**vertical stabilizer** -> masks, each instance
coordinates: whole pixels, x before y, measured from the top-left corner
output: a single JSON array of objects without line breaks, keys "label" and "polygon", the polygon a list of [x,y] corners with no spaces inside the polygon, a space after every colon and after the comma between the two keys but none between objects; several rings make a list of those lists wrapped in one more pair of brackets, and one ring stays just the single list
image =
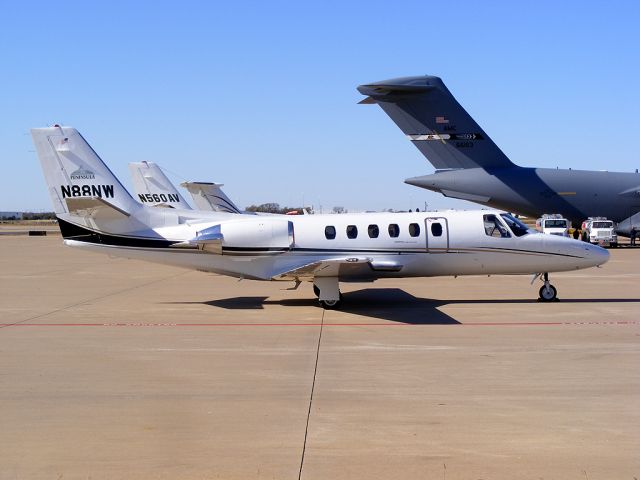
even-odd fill
[{"label": "vertical stabilizer", "polygon": [[31,133],[42,168],[56,214],[69,213],[69,203],[74,204],[80,199],[88,200],[93,199],[109,205],[124,213],[130,213],[141,207],[131,196],[91,147],[75,128],[56,126],[52,127],[31,129]]},{"label": "vertical stabilizer", "polygon": [[188,210],[192,208],[180,194],[161,169],[156,163],[143,161],[144,162],[137,162],[129,163],[129,168],[132,178],[134,188],[134,192],[139,202],[146,205],[153,206],[162,206]]},{"label": "vertical stabilizer", "polygon": [[191,194],[197,209],[221,212],[241,214],[242,212],[221,189],[224,184],[219,184],[207,182],[185,182],[180,185],[187,189]]},{"label": "vertical stabilizer", "polygon": [[431,76],[418,76],[392,79],[359,86],[358,91],[368,97],[359,103],[369,104],[374,103],[378,104],[436,169],[445,169],[511,167],[515,166],[456,100],[439,77]]}]

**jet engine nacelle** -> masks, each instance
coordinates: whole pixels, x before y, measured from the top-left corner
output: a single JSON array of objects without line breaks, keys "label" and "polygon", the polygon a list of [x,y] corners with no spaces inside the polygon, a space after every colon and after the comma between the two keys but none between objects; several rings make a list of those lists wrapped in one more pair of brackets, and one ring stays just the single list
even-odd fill
[{"label": "jet engine nacelle", "polygon": [[226,222],[198,232],[196,238],[191,241],[202,250],[220,254],[226,250],[236,252],[274,251],[288,251],[294,244],[294,231],[293,222],[279,218],[259,218],[248,220]]},{"label": "jet engine nacelle", "polygon": [[282,219],[261,219],[259,220],[224,223],[220,226],[223,239],[222,243],[223,247],[250,249],[261,248],[288,249],[292,247],[294,242],[294,237],[293,222]]}]

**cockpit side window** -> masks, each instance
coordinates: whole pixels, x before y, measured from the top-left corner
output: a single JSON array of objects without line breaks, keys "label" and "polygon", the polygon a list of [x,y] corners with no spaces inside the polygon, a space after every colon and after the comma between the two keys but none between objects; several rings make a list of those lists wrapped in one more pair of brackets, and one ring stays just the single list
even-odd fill
[{"label": "cockpit side window", "polygon": [[488,215],[484,215],[484,226],[486,235],[491,237],[504,238],[508,238],[511,236],[508,230],[496,216],[497,215],[490,214]]},{"label": "cockpit side window", "polygon": [[509,214],[502,214],[500,215],[505,222],[514,234],[515,236],[519,237],[525,235],[529,233],[529,229],[526,225],[516,218]]}]

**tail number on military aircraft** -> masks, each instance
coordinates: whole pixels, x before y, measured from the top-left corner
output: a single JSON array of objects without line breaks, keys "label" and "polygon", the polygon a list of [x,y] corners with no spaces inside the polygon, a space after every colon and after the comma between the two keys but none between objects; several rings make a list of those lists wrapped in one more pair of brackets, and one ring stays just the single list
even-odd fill
[{"label": "tail number on military aircraft", "polygon": [[85,196],[105,198],[113,198],[114,192],[114,185],[69,185],[67,186],[60,186],[62,195],[63,198],[72,197],[78,197]]}]

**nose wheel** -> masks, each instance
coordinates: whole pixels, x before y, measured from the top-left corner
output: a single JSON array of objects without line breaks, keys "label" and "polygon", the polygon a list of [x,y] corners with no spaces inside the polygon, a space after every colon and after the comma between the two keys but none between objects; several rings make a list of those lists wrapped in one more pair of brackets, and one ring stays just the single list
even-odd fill
[{"label": "nose wheel", "polygon": [[544,285],[539,289],[539,301],[548,302],[557,300],[557,289],[552,285],[551,285],[548,277],[548,273],[544,273],[543,276]]}]

